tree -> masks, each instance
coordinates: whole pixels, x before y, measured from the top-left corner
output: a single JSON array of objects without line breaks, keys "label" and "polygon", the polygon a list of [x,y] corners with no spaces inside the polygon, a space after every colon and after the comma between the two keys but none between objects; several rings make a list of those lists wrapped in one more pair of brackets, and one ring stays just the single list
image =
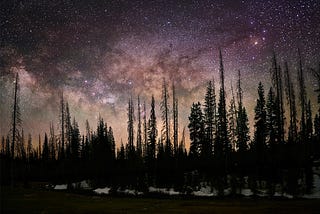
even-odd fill
[{"label": "tree", "polygon": [[130,159],[134,157],[135,150],[134,143],[134,110],[132,96],[129,100],[128,105],[128,125],[127,129],[128,133],[128,144],[129,148],[128,154]]},{"label": "tree", "polygon": [[271,76],[273,85],[275,92],[275,117],[276,115],[275,125],[277,130],[275,136],[277,142],[284,142],[284,118],[283,97],[283,93],[282,78],[282,74],[281,69],[277,62],[276,55],[277,54],[273,53],[272,63]]},{"label": "tree", "polygon": [[318,96],[318,103],[320,103],[320,61],[318,65],[318,70],[311,68],[310,69],[316,79],[318,83],[318,86],[319,88],[315,90],[315,91],[319,93]]},{"label": "tree", "polygon": [[115,141],[112,127],[109,127],[108,134],[107,134],[110,150],[111,154],[110,155],[112,160],[116,159],[115,158]]},{"label": "tree", "polygon": [[167,157],[171,157],[172,151],[170,139],[170,128],[169,109],[169,105],[168,101],[169,97],[168,91],[168,87],[166,82],[164,78],[163,80],[162,91],[162,99],[160,105],[161,112],[161,116],[163,123],[162,127],[161,134],[163,138],[162,140],[165,142],[165,152],[167,156]]},{"label": "tree", "polygon": [[70,143],[69,148],[70,146],[70,156],[72,160],[78,160],[80,156],[80,133],[78,124],[75,119],[76,118],[73,118],[73,122],[71,126],[71,136]]},{"label": "tree", "polygon": [[138,113],[137,111],[138,116],[138,120],[137,137],[137,155],[138,157],[142,157],[142,138],[141,134],[142,136],[141,123],[141,109],[140,102],[140,98],[138,95]]},{"label": "tree", "polygon": [[238,72],[238,78],[239,76],[238,83],[238,106],[237,125],[237,129],[236,127],[237,133],[237,147],[239,152],[243,152],[247,150],[248,145],[247,144],[250,139],[249,134],[248,119],[245,107],[243,105],[242,98],[243,94],[241,86],[241,78],[240,69]]},{"label": "tree", "polygon": [[126,156],[125,158],[126,154],[125,156],[125,150],[122,140],[121,143],[120,148],[117,154],[117,159],[122,161],[125,160]]},{"label": "tree", "polygon": [[306,137],[308,140],[310,142],[313,136],[313,125],[312,118],[313,120],[312,116],[311,103],[309,99],[306,110]]},{"label": "tree", "polygon": [[88,120],[87,119],[85,123],[86,131],[86,136],[88,140],[91,140],[91,132],[90,125]]},{"label": "tree", "polygon": [[14,99],[12,111],[12,122],[11,131],[12,135],[11,150],[11,156],[14,160],[16,153],[16,147],[15,149],[16,143],[18,143],[20,139],[20,135],[19,130],[21,127],[21,116],[19,102],[20,98],[19,94],[20,90],[19,81],[19,76],[17,72],[15,79],[14,86]]},{"label": "tree", "polygon": [[184,127],[182,132],[182,136],[179,146],[179,152],[178,152],[180,157],[182,157],[186,156],[185,141],[185,127]]},{"label": "tree", "polygon": [[178,99],[176,97],[176,93],[174,84],[172,84],[173,104],[173,135],[174,153],[175,157],[178,151]]},{"label": "tree", "polygon": [[204,118],[205,134],[205,138],[203,144],[203,150],[204,148],[203,154],[206,159],[210,158],[211,157],[213,153],[212,148],[213,150],[213,146],[215,123],[215,98],[213,92],[214,91],[213,86],[211,81],[209,81],[207,86],[205,98],[204,109]]},{"label": "tree", "polygon": [[204,137],[204,123],[203,116],[201,108],[201,104],[199,102],[197,103],[193,103],[191,108],[191,112],[189,118],[189,124],[188,126],[190,134],[190,139],[191,141],[190,146],[190,150],[189,155],[193,158],[197,158],[204,154],[207,152],[203,150],[208,148],[204,147],[203,141]]},{"label": "tree", "polygon": [[1,145],[1,155],[5,155],[5,140],[4,136],[2,136]]},{"label": "tree", "polygon": [[45,134],[43,146],[42,155],[42,160],[47,161],[49,160],[49,151],[48,138],[46,132]]},{"label": "tree", "polygon": [[61,92],[60,101],[60,116],[59,118],[61,130],[60,131],[61,145],[59,145],[60,149],[59,154],[59,159],[64,159],[65,157],[65,105],[64,101],[63,92]]},{"label": "tree", "polygon": [[217,133],[214,147],[214,151],[215,155],[220,155],[228,153],[230,150],[230,145],[228,137],[228,132],[227,127],[228,123],[226,113],[226,100],[225,96],[224,75],[224,71],[222,55],[220,49],[219,53],[220,63],[220,88],[219,95],[218,112],[217,129]]},{"label": "tree", "polygon": [[288,133],[288,142],[296,142],[297,138],[297,116],[296,105],[295,96],[294,85],[291,80],[291,78],[289,72],[288,64],[289,63],[285,62],[285,72],[284,70],[285,76],[285,89],[287,100],[289,107],[289,113],[290,121]]},{"label": "tree", "polygon": [[50,159],[55,160],[56,158],[56,141],[54,129],[53,123],[50,123],[50,138],[49,143]]},{"label": "tree", "polygon": [[43,156],[42,156],[41,141],[41,137],[39,133],[38,146],[38,156],[37,154],[38,159],[42,159]]},{"label": "tree", "polygon": [[320,140],[320,111],[319,109],[319,114],[316,114],[314,120],[314,134],[317,140]]},{"label": "tree", "polygon": [[144,100],[143,111],[143,124],[144,136],[143,151],[143,156],[144,158],[147,154],[147,150],[148,138],[148,128],[147,123],[146,108],[146,104]]},{"label": "tree", "polygon": [[299,134],[301,142],[305,142],[306,138],[306,95],[305,82],[304,80],[302,60],[300,50],[298,50],[299,59],[298,68],[298,80],[299,92],[300,104],[301,112],[300,129]]},{"label": "tree", "polygon": [[266,123],[267,137],[267,141],[268,145],[272,147],[273,146],[276,144],[276,132],[277,134],[276,122],[277,118],[276,117],[276,112],[275,95],[273,91],[272,87],[271,87],[268,94],[266,106]]},{"label": "tree", "polygon": [[10,141],[10,137],[9,134],[6,138],[6,143],[5,150],[6,152],[5,153],[6,157],[10,157],[11,156]]},{"label": "tree", "polygon": [[231,85],[231,94],[232,96],[230,102],[229,110],[227,115],[228,117],[228,133],[229,139],[231,146],[232,150],[236,150],[236,144],[237,140],[236,135],[236,131],[237,115],[237,111],[235,99],[233,89],[232,82]]},{"label": "tree", "polygon": [[267,135],[266,128],[266,112],[265,101],[264,88],[261,82],[259,82],[258,91],[258,96],[257,103],[255,109],[255,118],[254,116],[255,123],[254,128],[255,126],[254,137],[254,143],[256,150],[257,148],[258,153],[260,153],[265,149],[266,141],[266,133]]},{"label": "tree", "polygon": [[24,132],[22,128],[20,139],[19,137],[19,144],[17,144],[17,152],[16,156],[21,159],[25,160],[26,156],[25,149],[25,147]]},{"label": "tree", "polygon": [[71,132],[73,131],[72,129],[71,116],[69,108],[68,102],[66,102],[65,117],[65,126],[66,142],[66,157],[69,158],[70,158],[71,154],[71,142],[73,133]]},{"label": "tree", "polygon": [[150,160],[155,160],[156,146],[156,141],[158,133],[157,130],[157,126],[155,108],[155,101],[153,96],[152,95],[151,104],[150,117],[148,123],[148,136],[147,155],[147,159]]}]

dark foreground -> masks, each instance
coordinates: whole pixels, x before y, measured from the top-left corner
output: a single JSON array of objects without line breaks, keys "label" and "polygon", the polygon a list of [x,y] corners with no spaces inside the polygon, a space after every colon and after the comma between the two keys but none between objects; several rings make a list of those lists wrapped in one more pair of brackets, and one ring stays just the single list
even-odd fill
[{"label": "dark foreground", "polygon": [[119,197],[102,196],[79,194],[63,192],[29,189],[11,189],[7,187],[1,187],[1,213],[243,213],[247,214],[254,213],[320,213],[320,200],[312,200],[296,199],[292,200],[260,199],[194,199],[172,198],[163,199],[143,198]]}]

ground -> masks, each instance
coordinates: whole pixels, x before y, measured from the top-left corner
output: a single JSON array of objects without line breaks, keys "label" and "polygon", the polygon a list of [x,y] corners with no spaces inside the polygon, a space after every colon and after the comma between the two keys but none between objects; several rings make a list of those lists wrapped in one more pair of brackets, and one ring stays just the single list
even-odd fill
[{"label": "ground", "polygon": [[190,199],[186,199],[179,197],[158,199],[150,198],[119,197],[91,195],[87,194],[78,194],[59,191],[53,191],[32,189],[1,187],[1,213],[243,213],[247,214],[254,213],[308,213],[320,213],[320,199],[294,199],[290,200],[262,199],[251,199],[247,198],[229,199],[216,199],[210,198]]}]

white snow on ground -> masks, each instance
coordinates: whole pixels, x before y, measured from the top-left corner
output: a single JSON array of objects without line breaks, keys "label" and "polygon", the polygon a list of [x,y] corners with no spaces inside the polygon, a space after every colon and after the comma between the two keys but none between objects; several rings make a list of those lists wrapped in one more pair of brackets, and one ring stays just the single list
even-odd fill
[{"label": "white snow on ground", "polygon": [[320,197],[320,174],[314,174],[313,177],[313,182],[314,180],[313,186],[314,184],[314,189],[313,189],[311,194],[304,195],[303,197],[306,198],[315,198],[319,199]]},{"label": "white snow on ground", "polygon": [[135,191],[137,190],[128,189],[122,190],[118,189],[117,192],[120,193],[121,193],[129,195],[143,195],[143,192]]},{"label": "white snow on ground", "polygon": [[89,181],[84,180],[80,182],[80,188],[85,189],[90,189],[91,188],[88,182]]},{"label": "white snow on ground", "polygon": [[67,188],[67,184],[63,184],[61,185],[56,185],[54,188],[54,190],[66,190]]},{"label": "white snow on ground", "polygon": [[275,192],[274,196],[276,197],[280,197],[284,195],[283,194],[279,192]]},{"label": "white snow on ground", "polygon": [[268,196],[267,190],[263,189],[259,189],[258,192],[260,193],[256,194],[261,197],[265,197]]},{"label": "white snow on ground", "polygon": [[181,192],[174,191],[173,187],[172,189],[171,187],[168,192],[169,195],[179,195],[180,193]]},{"label": "white snow on ground", "polygon": [[94,190],[95,193],[100,194],[109,194],[111,188],[107,187],[103,188],[98,188]]},{"label": "white snow on ground", "polygon": [[216,195],[216,192],[211,192],[211,187],[207,186],[203,186],[205,187],[201,187],[199,191],[195,191],[194,190],[193,195],[203,197],[208,197]]},{"label": "white snow on ground", "polygon": [[72,183],[72,187],[78,189],[82,189],[86,190],[91,189],[90,185],[89,185],[88,181],[84,180],[80,182],[78,182]]},{"label": "white snow on ground", "polygon": [[231,194],[231,188],[228,188],[224,189],[224,195],[227,196]]},{"label": "white snow on ground", "polygon": [[283,196],[289,199],[292,199],[294,197],[292,195],[285,193],[284,192]]},{"label": "white snow on ground", "polygon": [[170,195],[179,195],[180,193],[181,192],[174,191],[173,187],[172,189],[171,187],[169,190],[165,188],[161,188],[149,187],[149,192],[152,193],[152,192],[155,193],[160,193]]},{"label": "white snow on ground", "polygon": [[241,192],[242,195],[245,196],[249,196],[253,195],[253,191],[252,193],[251,189],[242,189]]}]

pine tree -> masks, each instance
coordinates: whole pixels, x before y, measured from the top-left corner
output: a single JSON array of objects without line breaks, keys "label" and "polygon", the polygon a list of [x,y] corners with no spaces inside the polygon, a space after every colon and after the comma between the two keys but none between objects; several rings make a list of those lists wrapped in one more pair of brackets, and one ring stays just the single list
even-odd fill
[{"label": "pine tree", "polygon": [[38,146],[38,156],[37,154],[38,159],[42,159],[42,155],[41,142],[41,137],[39,133]]},{"label": "pine tree", "polygon": [[287,62],[285,62],[285,89],[287,97],[287,101],[289,106],[289,111],[290,121],[288,135],[288,142],[296,142],[297,138],[297,117],[296,104],[295,97],[294,84],[292,83]]},{"label": "pine tree", "polygon": [[10,157],[11,155],[10,141],[10,137],[9,134],[6,138],[6,143],[5,150],[6,152],[5,153],[6,157]]},{"label": "pine tree", "polygon": [[121,142],[120,149],[117,154],[117,159],[119,160],[123,160],[121,161],[125,160],[126,156],[125,158],[125,148],[122,141]]},{"label": "pine tree", "polygon": [[172,85],[173,103],[173,136],[174,152],[175,157],[178,151],[178,99],[176,97],[176,93],[174,84]]},{"label": "pine tree", "polygon": [[70,148],[70,153],[71,159],[76,160],[78,160],[80,156],[80,133],[78,125],[74,117],[71,127],[71,131]]},{"label": "pine tree", "polygon": [[66,157],[69,158],[70,158],[71,154],[71,142],[73,133],[72,132],[71,113],[70,115],[70,112],[68,102],[66,102],[65,117],[65,126],[66,142]]},{"label": "pine tree", "polygon": [[147,158],[150,160],[155,160],[156,150],[156,141],[158,133],[157,130],[157,126],[155,108],[155,101],[153,95],[152,97],[151,104],[150,117],[148,123],[148,137],[147,154]]},{"label": "pine tree", "polygon": [[231,92],[232,96],[230,101],[230,105],[228,113],[228,117],[229,127],[228,132],[229,138],[231,145],[232,150],[236,150],[236,141],[237,143],[236,133],[237,113],[236,103],[235,100],[232,83],[231,84]]},{"label": "pine tree", "polygon": [[246,110],[243,104],[242,98],[243,94],[241,86],[241,78],[240,69],[238,72],[238,78],[239,76],[238,83],[238,106],[237,125],[237,129],[236,127],[237,133],[237,148],[239,152],[243,152],[247,150],[248,145],[247,144],[250,138],[249,139],[249,135],[248,120]]},{"label": "pine tree", "polygon": [[318,86],[319,88],[314,91],[317,92],[318,92],[318,103],[320,103],[320,62],[319,62],[318,66],[318,70],[311,68],[311,71],[316,79],[318,83]]},{"label": "pine tree", "polygon": [[320,139],[320,108],[318,112],[319,112],[319,113],[315,115],[314,122],[314,134],[317,140],[319,141]]},{"label": "pine tree", "polygon": [[144,100],[143,109],[143,127],[144,133],[143,131],[144,136],[143,151],[143,156],[144,158],[147,154],[148,137],[148,128],[147,123],[146,108],[146,104]]},{"label": "pine tree", "polygon": [[301,113],[300,128],[299,135],[301,142],[305,142],[306,140],[306,93],[304,77],[303,72],[302,58],[301,57],[300,50],[298,50],[299,59],[298,70],[298,77],[299,93],[300,103]]},{"label": "pine tree", "polygon": [[[49,151],[48,138],[46,132],[45,134],[43,146],[42,155],[42,160],[47,161],[49,160]],[[40,151],[40,146],[39,149]]]},{"label": "pine tree", "polygon": [[64,101],[63,92],[61,92],[60,103],[60,118],[59,118],[61,130],[60,131],[60,142],[62,144],[58,146],[60,147],[59,154],[59,158],[57,159],[64,159],[65,157],[65,105]]},{"label": "pine tree", "polygon": [[134,110],[132,96],[129,100],[128,105],[128,129],[127,127],[128,135],[128,144],[129,148],[128,154],[130,159],[132,159],[134,156],[135,151],[134,142]]},{"label": "pine tree", "polygon": [[179,146],[179,156],[183,157],[186,156],[185,141],[185,127],[184,127],[182,132],[182,136]]},{"label": "pine tree", "polygon": [[91,140],[91,132],[90,125],[88,120],[87,119],[85,123],[86,131],[86,136],[88,140]]},{"label": "pine tree", "polygon": [[25,151],[25,147],[24,132],[22,128],[20,139],[19,137],[19,143],[17,145],[17,157],[23,160],[25,160],[26,156]]},{"label": "pine tree", "polygon": [[267,137],[267,141],[268,145],[272,147],[273,146],[276,144],[276,135],[277,131],[276,122],[277,118],[276,116],[276,112],[275,95],[272,88],[270,88],[267,99],[266,108],[266,123]]},{"label": "pine tree", "polygon": [[203,145],[204,133],[204,123],[203,116],[201,108],[201,104],[199,102],[197,103],[193,103],[191,108],[191,112],[189,118],[189,123],[188,128],[189,128],[191,144],[190,142],[190,153],[189,153],[191,157],[196,158],[200,157],[200,155],[203,156],[207,152],[203,149],[207,149],[207,147]]},{"label": "pine tree", "polygon": [[50,159],[55,160],[56,158],[56,140],[55,136],[53,123],[50,123],[50,138],[49,143]]},{"label": "pine tree", "polygon": [[20,140],[20,135],[19,130],[21,127],[21,120],[20,107],[19,103],[20,99],[19,92],[20,94],[19,77],[18,73],[17,73],[15,78],[14,87],[14,95],[12,111],[12,120],[11,131],[12,135],[11,144],[11,157],[14,159],[16,156],[16,144],[18,144]]},{"label": "pine tree", "polygon": [[4,136],[2,136],[1,145],[1,155],[5,156],[3,155],[5,155],[5,140]]},{"label": "pine tree", "polygon": [[257,103],[255,109],[255,118],[254,116],[255,123],[254,128],[255,126],[254,139],[254,144],[256,148],[259,152],[260,153],[265,149],[266,143],[266,133],[267,135],[266,126],[266,105],[265,107],[266,102],[265,101],[264,88],[261,82],[259,82],[258,91],[258,96]]},{"label": "pine tree", "polygon": [[306,110],[306,136],[309,141],[311,141],[313,134],[313,129],[312,116],[311,103],[309,99]]},{"label": "pine tree", "polygon": [[211,158],[213,151],[214,128],[215,122],[215,103],[214,99],[212,82],[210,81],[209,81],[207,86],[205,98],[204,111],[204,116],[205,134],[205,138],[203,144],[203,150],[204,148],[203,154],[206,159]]},{"label": "pine tree", "polygon": [[136,149],[137,155],[138,157],[142,157],[142,138],[141,134],[142,136],[141,123],[141,109],[140,102],[140,98],[138,95],[138,113],[137,111],[138,116],[138,120],[137,137],[137,144],[136,148],[138,149]]},{"label": "pine tree", "polygon": [[109,127],[108,134],[108,143],[109,141],[110,150],[111,154],[110,155],[112,160],[116,159],[115,158],[115,141],[112,127]]},{"label": "pine tree", "polygon": [[214,147],[214,151],[215,155],[220,155],[228,153],[230,150],[230,145],[228,137],[228,132],[227,127],[228,123],[226,113],[226,100],[225,96],[224,75],[224,70],[222,57],[221,50],[219,51],[220,65],[220,89],[219,96],[218,111],[217,130],[217,134]]},{"label": "pine tree", "polygon": [[272,81],[275,92],[275,117],[276,115],[275,125],[276,129],[275,138],[277,142],[284,142],[284,118],[283,97],[283,93],[282,78],[282,74],[280,66],[278,65],[275,53],[273,53],[272,64],[271,74],[272,76]]},{"label": "pine tree", "polygon": [[163,124],[162,127],[161,134],[163,138],[162,140],[165,142],[165,148],[164,146],[165,152],[167,157],[171,157],[172,153],[172,148],[170,140],[170,127],[169,108],[168,98],[169,99],[168,87],[166,82],[164,78],[163,80],[162,91],[162,99],[160,104],[161,112],[161,116]]}]

